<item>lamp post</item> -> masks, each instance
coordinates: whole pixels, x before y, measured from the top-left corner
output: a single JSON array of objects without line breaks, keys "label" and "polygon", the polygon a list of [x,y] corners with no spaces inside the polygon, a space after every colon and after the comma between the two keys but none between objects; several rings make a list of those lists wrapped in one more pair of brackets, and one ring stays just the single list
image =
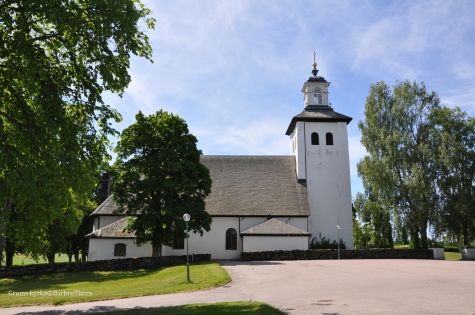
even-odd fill
[{"label": "lamp post", "polygon": [[188,248],[188,222],[190,219],[190,215],[186,213],[183,216],[183,220],[185,221],[186,225],[186,237],[187,261],[187,279],[188,283],[192,282],[190,280],[189,263]]},{"label": "lamp post", "polygon": [[340,240],[339,235],[340,227],[341,226],[337,225],[338,233],[338,241],[337,239],[338,247],[338,260],[340,260]]}]

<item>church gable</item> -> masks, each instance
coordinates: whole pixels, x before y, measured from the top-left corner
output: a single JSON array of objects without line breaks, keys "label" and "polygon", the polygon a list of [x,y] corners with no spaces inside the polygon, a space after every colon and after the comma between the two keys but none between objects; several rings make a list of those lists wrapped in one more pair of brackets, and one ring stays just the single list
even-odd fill
[{"label": "church gable", "polygon": [[280,221],[274,218],[266,221],[258,225],[244,231],[240,233],[241,235],[268,236],[310,236],[310,233]]},{"label": "church gable", "polygon": [[112,195],[110,195],[94,210],[96,211],[92,212],[90,216],[109,216],[107,215],[115,216],[118,214],[115,212],[118,208],[118,207],[115,203],[112,198]]},{"label": "church gable", "polygon": [[135,233],[124,232],[127,222],[127,218],[124,218],[95,231],[87,235],[86,236],[86,237],[91,238],[135,238]]}]

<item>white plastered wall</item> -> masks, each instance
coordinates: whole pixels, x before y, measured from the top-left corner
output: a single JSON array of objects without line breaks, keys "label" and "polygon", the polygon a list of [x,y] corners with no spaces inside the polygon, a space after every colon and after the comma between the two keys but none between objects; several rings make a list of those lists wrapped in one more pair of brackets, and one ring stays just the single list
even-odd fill
[{"label": "white plastered wall", "polygon": [[296,125],[290,137],[291,139],[291,147],[292,145],[292,140],[295,144],[295,150],[291,150],[291,155],[295,156],[296,168],[296,175],[298,179],[306,179],[305,168],[305,157],[304,126],[304,122],[296,122]]},{"label": "white plastered wall", "polygon": [[[340,237],[349,249],[353,249],[353,231],[350,178],[348,145],[347,126],[346,122],[305,122],[307,156],[306,160],[307,170],[307,190],[311,215],[309,219],[309,231],[313,236],[330,238],[332,241],[338,238],[337,224],[341,225]],[[319,134],[319,145],[311,145],[311,135],[314,131]],[[326,132],[332,133],[334,145],[326,145]]]},{"label": "white plastered wall", "polygon": [[319,105],[314,103],[314,91],[317,87],[318,88],[322,91],[322,104],[320,105],[329,105],[328,88],[329,87],[331,83],[329,82],[305,82],[303,86],[301,91],[304,93],[304,104],[305,106],[310,105]]},{"label": "white plastered wall", "polygon": [[255,251],[278,250],[295,250],[293,249],[308,250],[308,236],[243,236],[243,251],[246,252]]},{"label": "white plastered wall", "polygon": [[97,230],[115,222],[119,220],[124,218],[124,216],[118,215],[116,216],[99,216],[95,217],[94,222],[93,228],[93,232]]},{"label": "white plastered wall", "polygon": [[[267,217],[213,217],[213,221],[209,232],[204,232],[202,237],[194,233],[190,233],[189,244],[189,254],[211,254],[211,259],[239,259],[243,248],[242,239],[239,233],[266,221]],[[307,232],[307,218],[297,217],[278,217],[277,219],[283,222],[301,229]],[[225,245],[225,236],[228,228],[233,228],[238,232],[237,241],[237,250],[226,250]],[[182,255],[186,254],[186,242],[185,249],[174,249],[164,245],[162,252],[164,256],[178,255]],[[306,238],[304,248],[308,249],[308,238]],[[277,241],[276,246],[280,246]]]},{"label": "white plastered wall", "polygon": [[[241,238],[239,235],[239,217],[213,217],[213,221],[209,232],[204,232],[202,237],[198,234],[190,233],[189,244],[189,254],[195,253],[196,254],[211,254],[211,259],[240,259],[240,256],[242,248]],[[226,250],[225,245],[225,241],[226,231],[230,228],[234,228],[237,233],[237,250]],[[164,256],[179,255],[186,255],[186,241],[185,243],[185,249],[173,249],[167,246],[163,246],[162,253]]]},{"label": "white plastered wall", "polygon": [[[88,260],[91,261],[96,260],[115,259],[122,258],[145,257],[150,257],[152,253],[152,248],[151,244],[145,244],[141,246],[137,246],[132,238],[120,239],[98,238],[90,238],[89,243]],[[114,245],[118,243],[122,243],[126,244],[126,256],[114,256]]]}]

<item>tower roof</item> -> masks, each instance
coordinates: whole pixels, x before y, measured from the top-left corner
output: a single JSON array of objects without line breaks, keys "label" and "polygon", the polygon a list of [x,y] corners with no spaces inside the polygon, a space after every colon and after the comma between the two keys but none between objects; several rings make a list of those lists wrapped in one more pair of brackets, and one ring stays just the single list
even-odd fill
[{"label": "tower roof", "polygon": [[326,79],[320,76],[310,76],[308,80],[306,81],[309,82],[329,82],[325,80]]},{"label": "tower roof", "polygon": [[331,107],[325,106],[330,109],[315,109],[317,110],[309,109],[305,109],[299,114],[293,117],[287,130],[285,135],[290,135],[293,131],[297,122],[298,121],[321,122],[345,122],[348,124],[352,121],[351,117],[341,114],[332,110]]}]

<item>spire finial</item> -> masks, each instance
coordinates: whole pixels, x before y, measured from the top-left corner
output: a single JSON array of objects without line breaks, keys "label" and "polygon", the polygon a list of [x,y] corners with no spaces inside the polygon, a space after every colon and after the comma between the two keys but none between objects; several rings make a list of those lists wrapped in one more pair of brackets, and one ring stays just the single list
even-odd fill
[{"label": "spire finial", "polygon": [[314,50],[314,61],[313,65],[314,69],[312,71],[313,75],[316,76],[317,76],[318,70],[316,69],[317,65],[316,61],[315,60],[316,53]]}]

